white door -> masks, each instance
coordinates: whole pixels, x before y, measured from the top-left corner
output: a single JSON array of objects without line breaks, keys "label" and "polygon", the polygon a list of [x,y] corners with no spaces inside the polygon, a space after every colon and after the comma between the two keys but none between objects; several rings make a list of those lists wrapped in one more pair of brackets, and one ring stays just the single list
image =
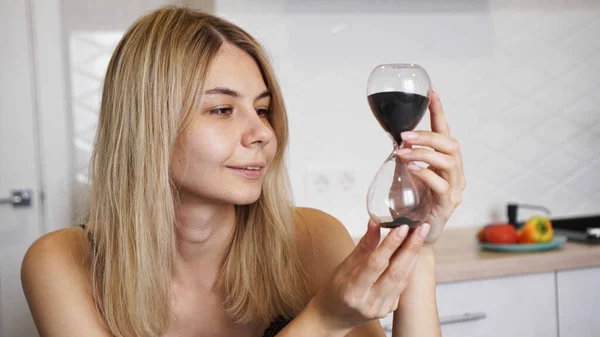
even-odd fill
[{"label": "white door", "polygon": [[[35,113],[35,87],[33,70],[31,22],[29,12],[28,2],[21,0],[0,0],[0,197],[2,201],[0,208],[0,335],[6,337],[37,336],[22,290],[20,279],[20,267],[24,253],[29,246],[42,232],[40,194],[40,175]],[[14,207],[9,200],[13,189],[25,189],[31,191],[31,206]]]},{"label": "white door", "polygon": [[0,337],[27,337],[38,336],[23,293],[20,278],[20,267],[25,252],[32,242],[47,231],[67,226],[70,212],[69,202],[68,141],[66,118],[65,77],[62,73],[63,52],[61,42],[59,0],[0,0]]}]

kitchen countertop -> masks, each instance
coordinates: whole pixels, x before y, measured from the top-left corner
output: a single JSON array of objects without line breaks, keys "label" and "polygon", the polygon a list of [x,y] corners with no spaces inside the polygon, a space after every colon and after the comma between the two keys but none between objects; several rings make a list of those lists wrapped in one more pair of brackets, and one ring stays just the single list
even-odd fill
[{"label": "kitchen countertop", "polygon": [[537,273],[600,266],[600,245],[585,244],[568,241],[559,248],[543,252],[514,253],[483,251],[478,248],[475,238],[479,228],[460,228],[458,229],[446,229],[442,236],[436,244],[436,275],[437,283],[442,283]]}]

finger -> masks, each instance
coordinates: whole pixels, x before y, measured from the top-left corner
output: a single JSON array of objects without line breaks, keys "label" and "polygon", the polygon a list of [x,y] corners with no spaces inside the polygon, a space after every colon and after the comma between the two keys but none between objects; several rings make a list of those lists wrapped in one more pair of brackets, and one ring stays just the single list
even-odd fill
[{"label": "finger", "polygon": [[431,228],[430,224],[424,224],[416,228],[392,259],[389,266],[376,282],[372,289],[374,296],[385,296],[394,299],[398,298],[408,283],[414,269],[424,242]]},{"label": "finger", "polygon": [[416,149],[404,150],[399,156],[405,161],[419,161],[427,163],[438,170],[443,178],[449,183],[451,188],[460,189],[462,170],[458,165],[456,157],[427,149],[425,148],[418,148]]},{"label": "finger", "polygon": [[429,111],[430,109],[430,118],[432,131],[449,136],[450,135],[450,131],[444,111],[437,90],[432,89],[429,96],[430,98]]},{"label": "finger", "polygon": [[394,308],[395,302],[398,299],[391,296],[387,296],[390,294],[384,294],[385,298],[381,300],[381,304],[377,316],[379,318],[383,318],[387,316],[387,315],[395,310]]},{"label": "finger", "polygon": [[464,172],[464,166],[462,158],[462,156],[459,156],[457,162],[457,163],[459,170],[459,176],[460,174],[459,181],[459,188],[464,191],[466,187],[466,178]]},{"label": "finger", "polygon": [[[385,310],[384,306],[388,303],[392,303],[393,307],[388,309],[388,313],[397,310],[399,299],[409,283],[418,261],[419,256],[418,254],[410,261],[411,258],[407,258],[407,261],[401,262],[409,266],[398,266],[403,269],[399,271],[393,269],[392,265],[389,266],[387,270],[383,273],[373,286],[370,295],[375,297],[379,297],[379,300],[383,302],[382,307],[382,311]],[[421,246],[425,245],[425,241]],[[409,232],[409,238],[411,235]]]},{"label": "finger", "polygon": [[421,161],[426,163],[432,166],[445,172],[449,172],[455,169],[458,169],[458,165],[456,160],[454,156],[449,155],[429,149],[425,148],[417,148],[413,149],[407,149],[399,153],[399,157],[405,161]]},{"label": "finger", "polygon": [[375,250],[378,245],[380,241],[381,231],[380,227],[375,224],[372,220],[369,220],[367,227],[367,231],[360,240],[357,245],[344,261],[341,266],[342,269],[349,271],[353,269],[371,254]]},{"label": "finger", "polygon": [[424,168],[420,167],[413,163],[411,163],[406,167],[412,171],[413,175],[420,179],[437,195],[439,202],[440,206],[444,209],[453,209],[451,200],[450,195],[451,188],[449,183],[444,179],[434,172],[428,168]]},{"label": "finger", "polygon": [[374,283],[385,270],[389,264],[390,259],[406,237],[408,232],[408,225],[403,225],[390,231],[386,237],[376,249],[363,264],[361,268],[354,278],[358,294],[366,294]]},{"label": "finger", "polygon": [[461,190],[465,190],[466,186],[466,179],[464,171],[464,165],[463,158],[461,153],[458,153],[456,156],[460,174],[460,183],[459,185]]},{"label": "finger", "polygon": [[[439,94],[436,89],[432,88],[429,95],[430,101],[429,107],[430,113],[432,131],[437,133],[446,135],[450,136],[450,131],[449,127],[442,104],[440,99]],[[456,157],[458,165],[460,169],[460,181],[459,185],[462,190],[464,190],[466,186],[466,179],[464,175],[463,165],[463,161],[458,144],[456,141],[456,147],[454,153]]]},{"label": "finger", "polygon": [[447,135],[423,130],[411,131],[403,132],[401,136],[405,143],[409,143],[411,148],[414,145],[426,146],[438,151],[450,155],[455,155],[460,153],[460,145],[457,140]]}]

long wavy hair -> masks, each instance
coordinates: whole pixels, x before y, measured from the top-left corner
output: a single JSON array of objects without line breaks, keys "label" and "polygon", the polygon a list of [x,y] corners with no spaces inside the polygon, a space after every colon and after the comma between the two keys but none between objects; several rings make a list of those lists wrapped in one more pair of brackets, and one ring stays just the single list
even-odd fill
[{"label": "long wavy hair", "polygon": [[92,264],[93,293],[96,305],[107,326],[115,336],[159,336],[166,331],[172,316],[170,305],[170,279],[174,245],[176,189],[169,175],[169,165],[176,141],[189,124],[194,111],[198,110],[205,77],[211,61],[224,43],[230,43],[243,50],[255,60],[272,95],[269,118],[279,145],[272,165],[265,177],[260,198],[252,205],[236,206],[236,226],[218,280],[224,299],[223,307],[236,323],[267,322],[277,316],[290,318],[299,313],[309,300],[310,292],[295,242],[294,211],[284,157],[288,136],[288,124],[282,95],[269,61],[263,49],[255,39],[236,25],[214,16],[187,8],[170,6],[155,10],[141,17],[127,30],[111,58],[104,82],[98,128],[90,165],[91,196],[88,226],[93,243]]}]

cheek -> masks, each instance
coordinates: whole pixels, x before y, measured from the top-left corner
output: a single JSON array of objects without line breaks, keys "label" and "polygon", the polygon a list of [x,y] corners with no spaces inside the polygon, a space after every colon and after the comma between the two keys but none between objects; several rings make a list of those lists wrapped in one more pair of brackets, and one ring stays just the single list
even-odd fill
[{"label": "cheek", "polygon": [[235,147],[232,143],[232,137],[229,137],[224,133],[217,130],[208,129],[201,132],[193,132],[189,134],[187,138],[188,150],[188,157],[190,164],[199,165],[211,165],[209,166],[221,165],[232,154]]},{"label": "cheek", "polygon": [[274,136],[272,140],[267,146],[269,155],[271,160],[275,157],[278,147],[278,143],[276,137]]},{"label": "cheek", "polygon": [[184,151],[178,144],[172,155],[169,165],[169,175],[172,182],[177,186],[181,186],[184,182],[187,163],[186,165],[186,159],[184,155]]},{"label": "cheek", "polygon": [[187,177],[198,177],[198,175],[204,175],[209,174],[225,162],[225,161],[231,154],[234,148],[231,144],[231,139],[219,132],[212,130],[203,130],[199,132],[192,131],[187,133],[179,140],[171,162],[171,166],[172,178],[177,181],[187,180]]}]

